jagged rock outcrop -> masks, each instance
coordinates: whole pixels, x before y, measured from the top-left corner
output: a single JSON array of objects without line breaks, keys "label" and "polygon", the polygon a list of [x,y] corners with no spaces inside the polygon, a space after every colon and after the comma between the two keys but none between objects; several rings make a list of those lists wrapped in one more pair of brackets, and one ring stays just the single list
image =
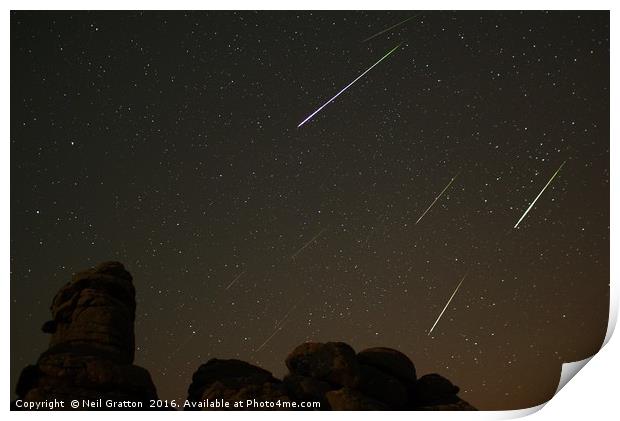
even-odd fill
[{"label": "jagged rock outcrop", "polygon": [[336,342],[320,343],[308,342],[300,345],[293,350],[287,357],[285,362],[291,373],[303,376],[311,377],[316,379],[325,381],[336,385],[353,387],[358,383],[360,376],[359,364],[356,357],[355,352],[349,345],[341,342]]},{"label": "jagged rock outcrop", "polygon": [[91,269],[74,275],[71,281],[61,288],[54,298],[51,307],[52,319],[43,325],[43,332],[52,334],[48,350],[41,355],[36,364],[26,367],[21,373],[16,389],[17,398],[28,401],[40,401],[56,399],[66,401],[65,409],[69,409],[69,401],[73,399],[82,400],[109,399],[115,401],[144,402],[144,409],[148,409],[148,400],[157,398],[156,389],[147,370],[132,364],[134,359],[134,344],[135,292],[131,276],[119,262],[105,262]]},{"label": "jagged rock outcrop", "polygon": [[[205,402],[221,400],[231,403],[240,401],[245,404],[248,399],[260,402],[286,402],[290,400],[281,381],[273,377],[270,372],[243,361],[232,359],[226,360],[212,359],[200,367],[192,376],[192,382],[189,387],[187,400],[189,404],[185,409],[191,410],[204,409],[232,410],[261,409],[247,406],[237,407],[233,406],[227,407],[218,407],[202,406]],[[281,407],[275,407],[272,409],[281,409]]]},{"label": "jagged rock outcrop", "polygon": [[423,376],[416,382],[412,396],[414,406],[421,408],[423,410],[468,410],[475,409],[466,402],[461,400],[457,395],[459,391],[459,387],[454,385],[447,379],[438,374],[432,373]]},{"label": "jagged rock outcrop", "polygon": [[[275,402],[279,399],[286,402],[319,402],[322,410],[476,410],[472,406],[458,397],[459,388],[438,374],[428,374],[418,379],[413,362],[401,352],[388,348],[370,348],[356,354],[352,347],[342,342],[310,343],[299,344],[287,357],[285,362],[289,372],[281,382],[263,369],[238,360],[211,360],[199,368],[194,375],[188,393],[188,400],[197,402],[209,399],[270,401]],[[283,409],[275,406],[267,409]],[[297,409],[308,409],[297,405]]]}]

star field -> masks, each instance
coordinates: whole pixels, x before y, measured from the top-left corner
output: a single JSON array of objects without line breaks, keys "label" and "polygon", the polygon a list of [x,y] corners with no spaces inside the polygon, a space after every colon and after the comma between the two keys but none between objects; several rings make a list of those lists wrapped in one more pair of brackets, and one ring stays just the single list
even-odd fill
[{"label": "star field", "polygon": [[[211,357],[240,358],[282,375],[286,354],[302,341],[344,340],[358,350],[372,346],[391,346],[409,355],[420,373],[439,372],[461,387],[461,397],[482,410],[531,407],[548,399],[557,387],[562,362],[582,359],[599,350],[607,328],[609,279],[609,12],[240,12],[11,12],[11,381],[45,349],[47,338],[40,330],[54,293],[77,271],[106,260],[120,260],[133,275],[137,292],[136,363],[149,369],[161,398],[184,398],[194,370]],[[400,42],[400,47],[299,129],[300,122]],[[515,224],[564,160],[565,165],[519,225]],[[429,330],[465,273],[466,278],[430,336]],[[419,222],[415,222],[454,176],[458,175]],[[397,27],[366,41],[370,36],[412,17]]]}]

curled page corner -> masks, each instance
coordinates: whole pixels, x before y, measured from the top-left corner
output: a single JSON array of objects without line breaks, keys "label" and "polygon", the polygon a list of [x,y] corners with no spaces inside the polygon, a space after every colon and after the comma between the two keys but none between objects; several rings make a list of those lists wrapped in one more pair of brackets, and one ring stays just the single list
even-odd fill
[{"label": "curled page corner", "polygon": [[503,411],[496,414],[499,415],[493,419],[500,419],[504,420],[521,418],[526,417],[539,411],[545,406],[547,402],[540,404],[532,407],[520,409]]},{"label": "curled page corner", "polygon": [[[577,361],[565,363],[562,364],[560,379],[556,390],[554,396],[594,357],[590,356],[590,357]],[[513,419],[525,417],[537,412],[543,408],[553,397],[550,400],[539,405],[527,408],[515,410],[502,411],[495,414],[499,415],[493,419]]]},{"label": "curled page corner", "polygon": [[561,376],[556,390],[554,396],[589,362],[609,341],[616,327],[618,311],[618,290],[615,286],[615,283],[611,282],[610,285],[610,301],[608,322],[606,334],[600,349],[593,355],[584,359],[577,361],[565,363],[562,364]]},{"label": "curled page corner", "polygon": [[605,346],[609,341],[612,335],[616,325],[617,321],[618,312],[619,296],[619,290],[616,285],[616,282],[610,282],[610,301],[608,323],[606,334],[601,348]]},{"label": "curled page corner", "polygon": [[590,356],[590,357],[577,361],[565,363],[562,364],[561,376],[556,390],[554,396],[584,367],[594,356]]}]

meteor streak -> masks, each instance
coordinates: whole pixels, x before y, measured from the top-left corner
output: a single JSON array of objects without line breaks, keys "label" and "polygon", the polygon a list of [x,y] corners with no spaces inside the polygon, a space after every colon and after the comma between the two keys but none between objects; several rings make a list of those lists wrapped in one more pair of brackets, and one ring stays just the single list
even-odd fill
[{"label": "meteor streak", "polygon": [[407,22],[413,18],[415,16],[412,16],[398,23],[371,36],[363,40],[362,42],[366,42],[378,36],[382,35],[382,34],[391,30]]},{"label": "meteor streak", "polygon": [[307,247],[315,241],[325,230],[326,229],[322,229],[321,231],[310,240],[306,243],[291,256],[291,259],[295,259],[295,257],[299,254]]},{"label": "meteor streak", "polygon": [[263,347],[267,345],[270,341],[282,328],[284,324],[283,322],[283,324],[277,327],[276,329],[265,341],[259,348],[257,348],[255,352],[259,352]]},{"label": "meteor streak", "polygon": [[288,318],[291,312],[297,307],[297,302],[286,314],[281,321],[276,324],[276,327],[274,331],[255,351],[256,352],[258,352],[269,343],[272,338],[280,331],[288,320]]},{"label": "meteor streak", "polygon": [[432,332],[441,318],[444,313],[452,300],[456,294],[461,285],[469,273],[467,272],[463,277],[459,283],[451,296],[443,309],[437,318],[435,322],[429,331],[427,335],[428,336],[430,336]]},{"label": "meteor streak", "polygon": [[438,200],[450,186],[459,174],[460,173],[457,173],[433,201],[429,206],[422,214],[415,223],[414,225],[417,225]]},{"label": "meteor streak", "polygon": [[521,217],[517,222],[513,228],[517,228],[520,223],[525,217],[529,212],[539,198],[557,175],[562,168],[566,162],[567,161],[564,161],[550,179],[540,192],[532,202]]},{"label": "meteor streak", "polygon": [[243,271],[233,279],[231,283],[224,289],[227,290],[239,279],[247,272],[245,270]]},{"label": "meteor streak", "polygon": [[298,129],[318,113],[325,107],[334,100],[371,70],[401,46],[402,42],[388,52],[380,59],[369,68],[361,74],[359,76],[346,86],[330,99],[322,105],[315,111],[303,120],[297,127]]}]

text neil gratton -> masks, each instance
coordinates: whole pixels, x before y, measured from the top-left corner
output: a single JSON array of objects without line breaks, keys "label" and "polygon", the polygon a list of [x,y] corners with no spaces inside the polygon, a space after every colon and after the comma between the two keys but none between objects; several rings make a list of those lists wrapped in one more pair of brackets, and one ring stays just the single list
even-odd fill
[{"label": "text neil gratton", "polygon": [[44,410],[67,409],[104,409],[115,408],[119,409],[136,408],[143,408],[144,406],[143,402],[126,400],[122,401],[117,401],[109,399],[105,400],[101,399],[88,400],[86,399],[66,401],[56,399],[40,401],[27,401],[19,399],[14,402],[15,408],[27,410]]}]

